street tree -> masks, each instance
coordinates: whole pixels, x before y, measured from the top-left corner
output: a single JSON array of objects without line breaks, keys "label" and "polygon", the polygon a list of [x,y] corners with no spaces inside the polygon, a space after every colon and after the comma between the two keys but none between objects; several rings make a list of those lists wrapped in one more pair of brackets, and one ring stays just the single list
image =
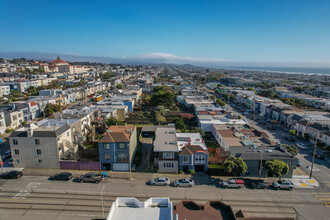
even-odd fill
[{"label": "street tree", "polygon": [[278,160],[274,160],[270,161],[266,161],[265,166],[273,175],[279,177],[279,180],[281,180],[282,175],[288,173],[289,167],[284,161]]},{"label": "street tree", "polygon": [[235,180],[237,175],[238,176],[242,174],[245,174],[247,170],[247,166],[245,162],[241,159],[243,158],[237,158],[232,156],[228,158],[227,158],[223,164],[223,166],[225,170],[227,173],[233,173]]}]

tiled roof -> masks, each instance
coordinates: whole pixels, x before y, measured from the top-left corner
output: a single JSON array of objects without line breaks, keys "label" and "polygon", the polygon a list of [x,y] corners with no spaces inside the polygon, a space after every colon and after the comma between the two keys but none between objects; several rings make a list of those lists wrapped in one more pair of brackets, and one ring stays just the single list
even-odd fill
[{"label": "tiled roof", "polygon": [[180,155],[193,155],[198,152],[201,152],[206,153],[203,148],[197,145],[189,145],[184,147],[183,146],[182,152],[181,150]]},{"label": "tiled roof", "polygon": [[102,143],[108,143],[125,142],[129,142],[130,140],[131,135],[133,132],[135,128],[135,126],[133,125],[128,125],[126,126],[113,126],[109,127],[107,131],[104,134],[102,138],[99,142]]}]

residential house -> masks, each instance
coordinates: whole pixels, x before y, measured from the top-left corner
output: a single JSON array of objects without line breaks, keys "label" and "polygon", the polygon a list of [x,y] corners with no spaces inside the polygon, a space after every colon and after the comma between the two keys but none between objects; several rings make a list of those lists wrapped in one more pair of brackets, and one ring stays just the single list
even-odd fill
[{"label": "residential house", "polygon": [[158,168],[158,172],[175,173],[179,172],[178,171],[179,165],[178,163],[179,151],[177,143],[176,131],[175,128],[171,127],[161,127],[156,129],[155,135],[154,146],[153,153],[154,151],[154,163]]},{"label": "residential house", "polygon": [[99,155],[101,166],[103,170],[124,171],[129,171],[136,151],[137,143],[137,138],[136,127],[133,125],[127,125],[123,126],[110,126],[107,131],[103,135],[103,136],[99,142]]}]

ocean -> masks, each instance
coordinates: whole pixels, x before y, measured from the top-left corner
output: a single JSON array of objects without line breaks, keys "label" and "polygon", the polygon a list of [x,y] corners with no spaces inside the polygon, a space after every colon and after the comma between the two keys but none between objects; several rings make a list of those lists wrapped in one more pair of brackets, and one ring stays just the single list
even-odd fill
[{"label": "ocean", "polygon": [[313,74],[326,75],[330,75],[330,68],[326,67],[222,67],[220,68],[226,69],[245,70],[263,71],[268,72],[275,72],[293,74]]}]

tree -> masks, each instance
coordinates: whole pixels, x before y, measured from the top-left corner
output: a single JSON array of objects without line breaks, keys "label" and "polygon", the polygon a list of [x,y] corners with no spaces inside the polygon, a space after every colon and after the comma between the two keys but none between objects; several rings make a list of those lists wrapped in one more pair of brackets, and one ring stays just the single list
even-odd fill
[{"label": "tree", "polygon": [[164,106],[162,105],[158,106],[157,105],[158,110],[162,116],[165,116],[166,112],[166,110]]},{"label": "tree", "polygon": [[272,98],[276,96],[276,94],[272,89],[268,89],[266,90],[262,90],[260,93],[260,95],[265,97]]},{"label": "tree", "polygon": [[193,127],[195,128],[192,130],[191,129],[191,133],[200,133],[201,136],[204,136],[204,132],[201,128],[197,127]]},{"label": "tree", "polygon": [[282,145],[282,147],[284,147],[288,153],[293,154],[291,155],[296,156],[299,152],[298,148],[294,145]]},{"label": "tree", "polygon": [[182,118],[178,118],[178,117],[176,118],[171,122],[175,123],[176,129],[181,130],[187,130],[187,127],[183,119]]},{"label": "tree", "polygon": [[107,119],[106,122],[106,124],[109,126],[118,124],[117,123],[117,119],[115,117],[111,117]]},{"label": "tree", "polygon": [[237,116],[238,119],[242,119],[242,116],[240,115]]},{"label": "tree", "polygon": [[289,131],[289,135],[293,135],[292,136],[296,134],[296,131],[291,129]]},{"label": "tree", "polygon": [[247,170],[247,166],[245,162],[241,159],[243,158],[237,158],[232,156],[228,158],[227,158],[223,164],[223,166],[225,170],[227,173],[233,173],[235,180],[237,175],[238,176],[242,174],[245,174]]},{"label": "tree", "polygon": [[59,112],[61,107],[59,106],[61,105],[56,105],[48,103],[44,110],[44,111],[47,115],[51,115],[55,112]]},{"label": "tree", "polygon": [[156,120],[158,124],[158,125],[166,123],[166,118],[162,115],[160,111],[155,111]]},{"label": "tree", "polygon": [[270,161],[266,161],[265,166],[272,174],[280,178],[278,179],[281,180],[282,175],[286,174],[288,172],[289,168],[289,166],[284,162],[280,160],[274,160]]},{"label": "tree", "polygon": [[211,100],[215,101],[216,97],[212,95],[210,97]]},{"label": "tree", "polygon": [[153,90],[155,91],[152,95],[150,99],[150,101],[151,105],[156,106],[162,105],[168,108],[169,107],[171,107],[175,102],[175,94],[173,94],[173,92],[170,87],[166,86],[161,86],[163,87],[157,87]]},{"label": "tree", "polygon": [[224,105],[225,107],[225,102],[219,99],[217,99],[216,101],[216,105],[217,103],[218,105],[223,107]]},{"label": "tree", "polygon": [[117,89],[122,89],[123,87],[123,85],[122,84],[118,84],[117,87]]},{"label": "tree", "polygon": [[194,114],[188,113],[180,113],[179,117],[180,115],[180,119],[181,118],[185,121],[189,121],[193,119],[195,117]]}]

